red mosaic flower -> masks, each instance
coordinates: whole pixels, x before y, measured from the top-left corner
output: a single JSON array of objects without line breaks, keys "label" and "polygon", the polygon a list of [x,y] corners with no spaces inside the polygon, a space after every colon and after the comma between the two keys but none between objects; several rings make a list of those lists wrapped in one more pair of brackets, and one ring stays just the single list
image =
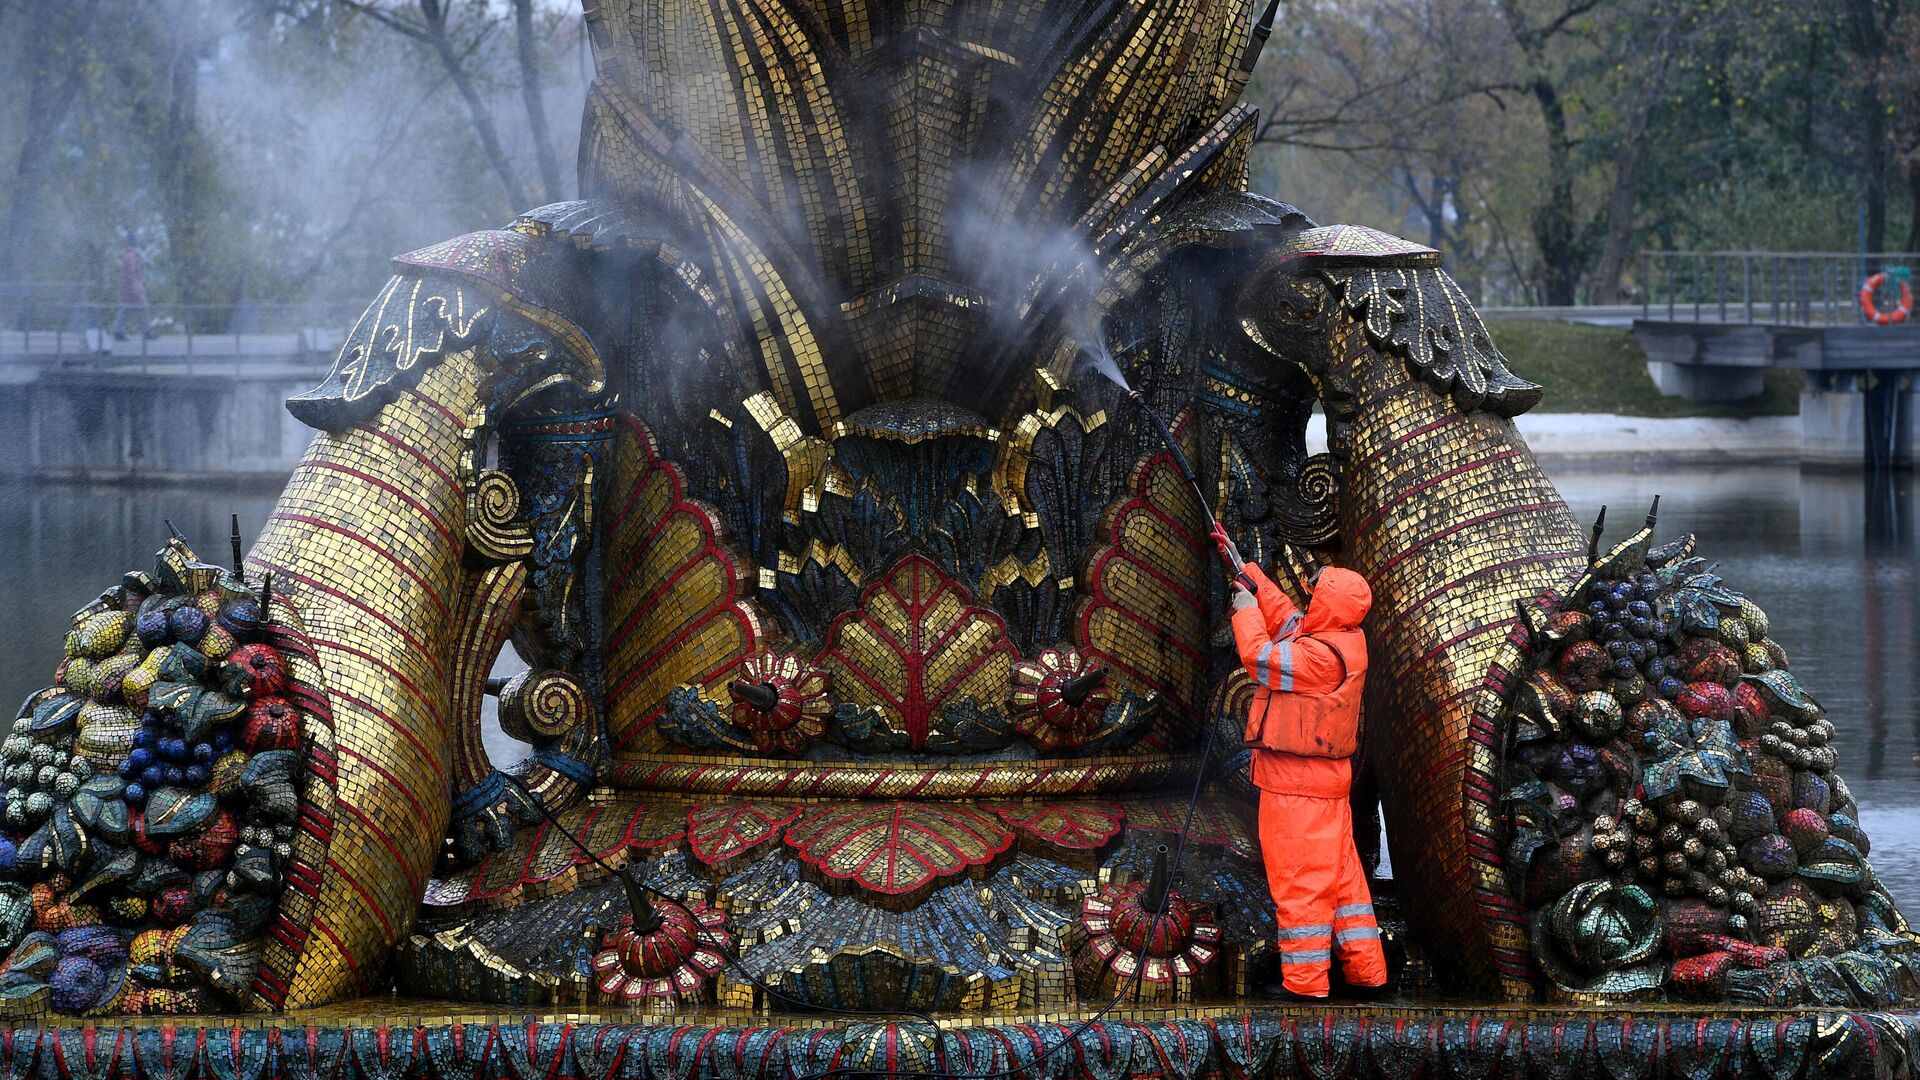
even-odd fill
[{"label": "red mosaic flower", "polygon": [[695,1004],[705,999],[707,989],[723,967],[733,939],[724,926],[725,913],[704,904],[685,905],[663,904],[657,908],[659,927],[647,932],[636,931],[631,916],[623,917],[617,929],[602,938],[601,947],[591,961],[599,993],[612,1003],[671,1005],[676,1003]]},{"label": "red mosaic flower", "polygon": [[833,706],[827,695],[829,676],[793,654],[770,651],[747,658],[738,669],[731,713],[732,721],[750,734],[761,752],[799,755],[822,733]]},{"label": "red mosaic flower", "polygon": [[1150,912],[1144,906],[1145,881],[1108,885],[1083,901],[1080,922],[1088,938],[1075,960],[1081,994],[1107,998],[1132,984],[1138,959],[1140,995],[1144,1000],[1189,1000],[1217,981],[1223,933],[1210,906],[1193,902],[1175,894],[1170,896],[1163,912]]},{"label": "red mosaic flower", "polygon": [[1072,750],[1084,745],[1097,733],[1112,695],[1103,678],[1087,679],[1092,667],[1080,651],[1073,648],[1051,648],[1043,650],[1036,659],[1015,665],[1011,702],[1015,730],[1044,750]]}]

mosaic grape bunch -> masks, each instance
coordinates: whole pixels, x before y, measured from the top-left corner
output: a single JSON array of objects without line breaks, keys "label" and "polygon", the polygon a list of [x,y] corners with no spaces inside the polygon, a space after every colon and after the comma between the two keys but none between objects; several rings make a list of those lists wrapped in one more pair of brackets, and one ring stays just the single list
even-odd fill
[{"label": "mosaic grape bunch", "polygon": [[234,1002],[251,984],[294,841],[303,750],[302,715],[287,695],[296,684],[280,647],[270,586],[201,562],[177,539],[160,553],[152,574],[135,573],[75,614],[54,685],[30,695],[0,749],[0,950],[0,1003],[11,1013],[48,1007],[66,1013],[179,1013],[204,1011]]},{"label": "mosaic grape bunch", "polygon": [[1513,695],[1507,779],[1511,887],[1530,912],[1534,953],[1552,986],[1570,998],[1667,995],[1769,1004],[1886,1005],[1912,983],[1915,939],[1872,871],[1857,806],[1838,773],[1834,723],[1792,675],[1763,610],[1721,580],[1688,537],[1651,549],[1652,516],[1645,529],[1598,561],[1558,607],[1529,611],[1534,647],[1529,676]]}]

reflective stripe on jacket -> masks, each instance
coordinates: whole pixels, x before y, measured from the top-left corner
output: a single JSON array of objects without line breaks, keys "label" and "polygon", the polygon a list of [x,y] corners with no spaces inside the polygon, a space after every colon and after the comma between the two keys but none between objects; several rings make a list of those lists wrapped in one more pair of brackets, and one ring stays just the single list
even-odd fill
[{"label": "reflective stripe on jacket", "polygon": [[1357,573],[1333,566],[1322,571],[1305,612],[1299,612],[1258,566],[1247,564],[1244,577],[1253,584],[1257,605],[1234,612],[1232,623],[1239,655],[1256,687],[1244,734],[1246,746],[1313,758],[1350,758],[1357,750],[1361,699],[1367,662],[1366,642],[1360,625],[1371,605],[1371,589]]}]

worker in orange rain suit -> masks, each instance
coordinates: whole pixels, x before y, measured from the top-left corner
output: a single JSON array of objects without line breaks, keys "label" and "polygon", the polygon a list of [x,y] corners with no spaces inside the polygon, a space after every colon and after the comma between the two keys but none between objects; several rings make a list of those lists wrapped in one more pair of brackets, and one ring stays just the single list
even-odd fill
[{"label": "worker in orange rain suit", "polygon": [[1232,623],[1238,654],[1256,685],[1244,738],[1252,750],[1252,780],[1260,790],[1259,831],[1268,880],[1275,903],[1281,986],[1267,988],[1272,996],[1323,998],[1330,993],[1330,961],[1337,955],[1346,984],[1361,990],[1385,985],[1388,973],[1364,869],[1354,843],[1349,795],[1367,661],[1366,639],[1359,626],[1372,605],[1371,588],[1358,573],[1329,565],[1315,574],[1306,611],[1301,613],[1257,565],[1242,563],[1223,531],[1215,535],[1230,566],[1242,565],[1234,579]]}]

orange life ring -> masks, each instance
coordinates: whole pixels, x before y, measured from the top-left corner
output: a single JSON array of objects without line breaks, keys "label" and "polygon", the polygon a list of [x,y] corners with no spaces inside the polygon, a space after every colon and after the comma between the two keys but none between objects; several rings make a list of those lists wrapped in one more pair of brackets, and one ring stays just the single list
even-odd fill
[{"label": "orange life ring", "polygon": [[1883,271],[1868,277],[1862,284],[1859,295],[1860,307],[1866,319],[1878,325],[1885,326],[1904,322],[1911,316],[1914,301],[1910,284],[1904,277],[1899,280],[1899,300],[1895,310],[1884,312],[1879,310],[1875,298],[1876,290],[1885,284],[1888,275]]}]

